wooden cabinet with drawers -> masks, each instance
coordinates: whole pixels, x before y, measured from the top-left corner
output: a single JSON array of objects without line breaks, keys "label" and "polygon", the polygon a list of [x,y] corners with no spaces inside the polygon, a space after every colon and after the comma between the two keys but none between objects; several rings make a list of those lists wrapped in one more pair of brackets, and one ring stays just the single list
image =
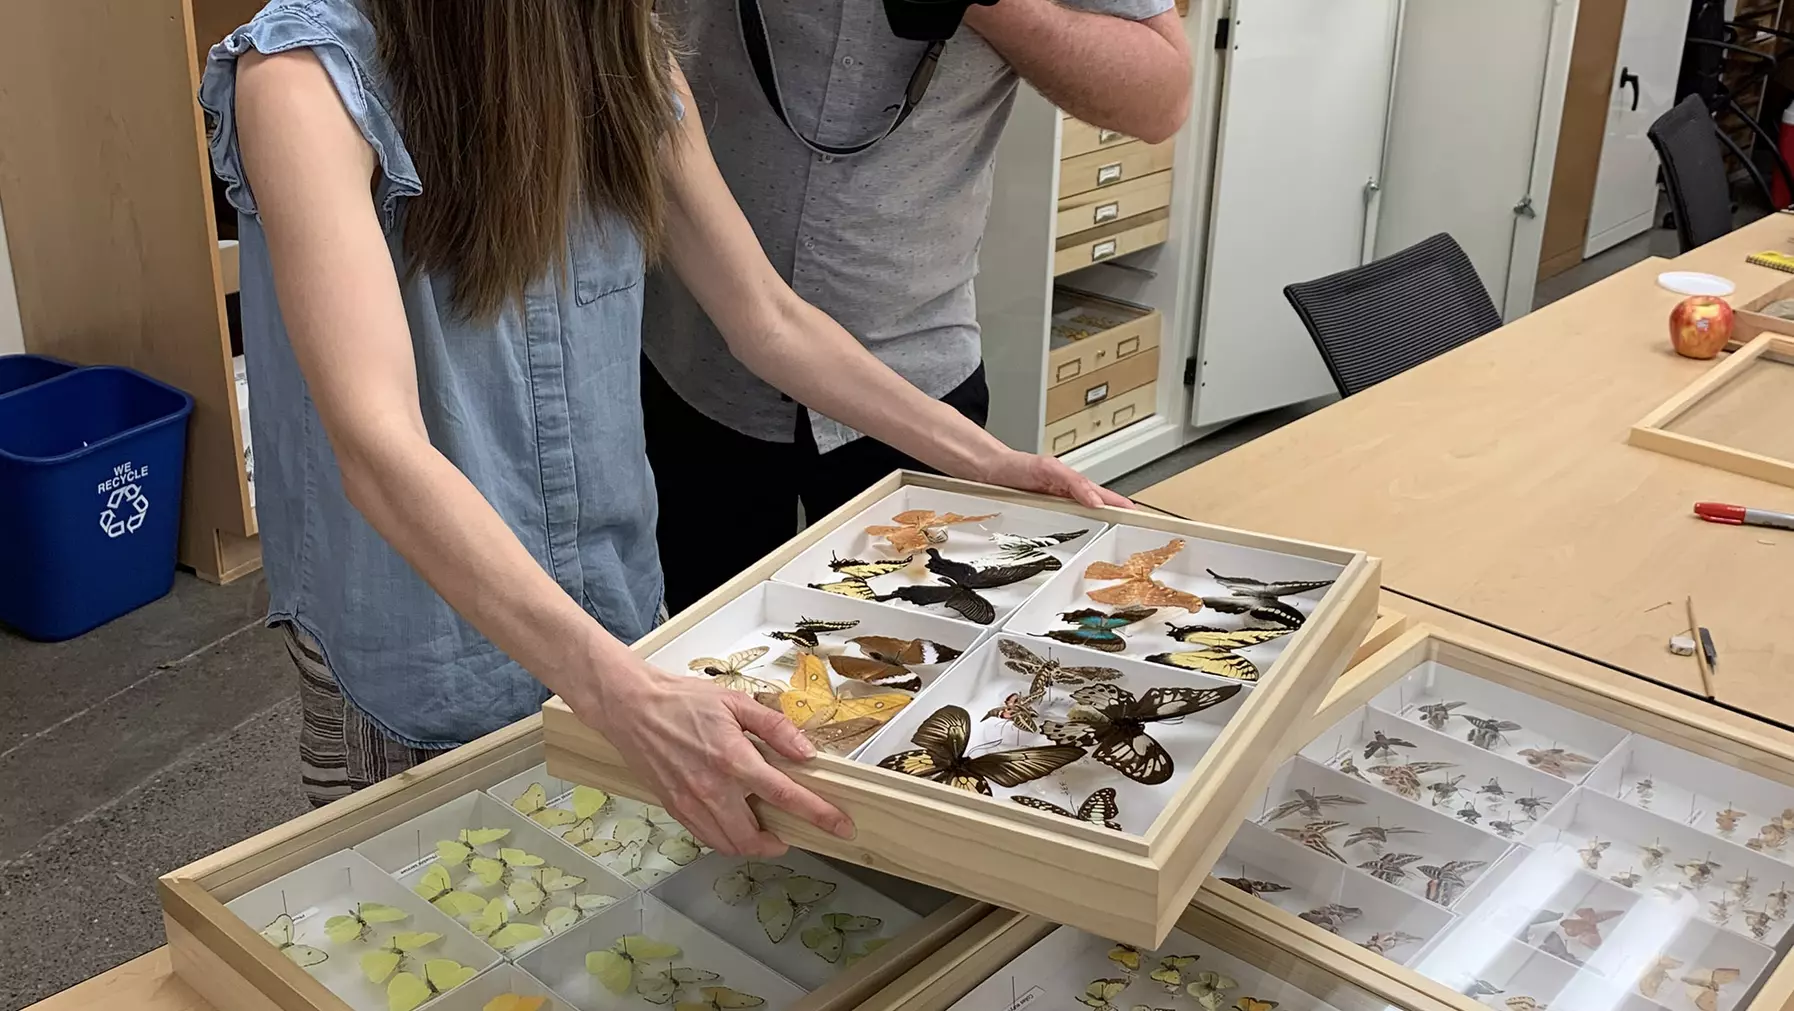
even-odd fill
[{"label": "wooden cabinet with drawers", "polygon": [[1162,208],[1063,237],[1057,241],[1054,262],[1055,277],[1122,255],[1163,243],[1168,239],[1170,232],[1169,209]]}]

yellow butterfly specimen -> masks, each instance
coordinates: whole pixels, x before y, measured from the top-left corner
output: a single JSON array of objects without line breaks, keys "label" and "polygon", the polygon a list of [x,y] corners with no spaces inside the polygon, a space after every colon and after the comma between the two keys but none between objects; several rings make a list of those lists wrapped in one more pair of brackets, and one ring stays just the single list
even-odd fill
[{"label": "yellow butterfly specimen", "polygon": [[471,893],[455,889],[449,872],[443,864],[438,863],[431,866],[417,884],[413,886],[413,891],[440,910],[456,918],[473,915],[484,908],[485,900]]},{"label": "yellow butterfly specimen", "polygon": [[756,905],[756,917],[772,943],[781,943],[789,933],[795,922],[808,912],[811,906],[832,894],[837,888],[837,883],[803,875],[791,875],[781,881],[781,893],[762,897]]},{"label": "yellow butterfly specimen", "polygon": [[1185,970],[1199,959],[1197,955],[1186,956],[1165,956],[1161,958],[1158,966],[1149,974],[1149,978],[1163,985],[1168,992],[1175,993],[1182,989],[1186,982]]},{"label": "yellow butterfly specimen", "polygon": [[1085,569],[1084,578],[1090,580],[1118,580],[1122,582],[1086,593],[1089,598],[1100,603],[1117,606],[1177,607],[1192,612],[1199,611],[1203,605],[1202,597],[1174,589],[1152,578],[1154,572],[1183,550],[1186,542],[1180,538],[1174,538],[1163,547],[1133,554],[1124,563],[1094,562]]},{"label": "yellow butterfly specimen", "polygon": [[580,819],[572,810],[549,806],[546,790],[541,783],[532,783],[525,792],[512,802],[512,807],[519,812],[538,824],[550,828],[557,828],[573,824]]},{"label": "yellow butterfly specimen", "polygon": [[763,646],[732,653],[727,658],[703,657],[695,659],[688,664],[690,670],[707,675],[722,687],[752,695],[767,692],[782,692],[781,685],[749,675],[745,672],[770,650]]},{"label": "yellow butterfly specimen", "polygon": [[909,510],[892,517],[892,525],[875,525],[866,527],[864,532],[871,537],[884,539],[892,552],[899,554],[917,552],[931,545],[939,545],[947,540],[946,527],[984,521],[997,517],[997,513],[969,516],[953,513],[938,514],[932,510]]},{"label": "yellow butterfly specimen", "polygon": [[1188,995],[1195,1000],[1207,1011],[1220,1011],[1221,1006],[1226,999],[1226,993],[1239,986],[1238,982],[1222,973],[1211,971],[1205,971],[1196,974],[1186,988]]},{"label": "yellow butterfly specimen", "polygon": [[1687,992],[1690,999],[1700,1011],[1717,1011],[1720,987],[1737,981],[1742,976],[1738,968],[1716,968],[1711,970],[1700,971],[1681,977],[1681,981],[1687,985]]},{"label": "yellow butterfly specimen", "polygon": [[525,869],[544,866],[545,860],[520,849],[502,848],[496,858],[477,856],[471,857],[468,862],[469,870],[487,887],[498,885],[509,876],[514,877],[517,869]]},{"label": "yellow butterfly specimen", "polygon": [[1138,971],[1141,965],[1142,955],[1138,948],[1130,945],[1118,943],[1110,949],[1107,956],[1109,960],[1119,965],[1130,974]]},{"label": "yellow butterfly specimen", "polygon": [[650,1003],[662,1005],[669,1003],[687,986],[715,983],[722,978],[718,973],[688,967],[670,966],[668,968],[652,972],[638,971],[635,976],[635,987],[637,994]]},{"label": "yellow butterfly specimen", "polygon": [[442,934],[430,932],[403,932],[394,935],[385,948],[363,954],[360,959],[360,967],[369,982],[376,984],[384,983],[401,965],[409,955],[442,939]]},{"label": "yellow butterfly specimen", "polygon": [[586,878],[568,874],[552,867],[544,867],[539,869],[516,873],[505,891],[516,906],[519,913],[529,915],[543,906],[551,894],[573,890],[585,883]]},{"label": "yellow butterfly specimen", "polygon": [[589,818],[576,824],[563,835],[563,840],[573,845],[589,856],[596,858],[621,849],[625,844],[613,838],[598,836],[596,823]]},{"label": "yellow butterfly specimen", "polygon": [[882,924],[882,920],[876,917],[858,916],[842,913],[830,913],[823,916],[821,925],[805,929],[800,935],[803,945],[830,964],[838,963],[844,954],[849,934],[864,933],[877,930]]},{"label": "yellow butterfly specimen", "polygon": [[621,937],[608,949],[587,953],[585,960],[587,971],[598,979],[612,994],[620,996],[630,990],[639,962],[676,958],[681,953],[678,946],[653,939],[644,935],[626,935]]},{"label": "yellow butterfly specimen", "polygon": [[488,945],[502,952],[507,952],[514,948],[543,939],[548,935],[544,928],[533,924],[509,922],[509,913],[505,898],[494,898],[487,906],[484,912],[468,923],[468,929],[485,940]]},{"label": "yellow butterfly specimen", "polygon": [[431,999],[468,982],[479,974],[479,970],[461,965],[449,959],[434,959],[425,963],[423,977],[409,972],[401,972],[392,977],[387,986],[388,1011],[413,1011]]},{"label": "yellow butterfly specimen", "polygon": [[1248,996],[1240,998],[1235,1005],[1235,1011],[1272,1011],[1279,1006],[1279,1002],[1260,999]]},{"label": "yellow butterfly specimen", "polygon": [[539,996],[529,996],[507,993],[493,998],[483,1006],[482,1011],[538,1011],[546,1005],[547,998]]},{"label": "yellow butterfly specimen", "polygon": [[848,953],[843,960],[843,967],[851,967],[862,959],[871,955],[890,943],[890,938],[872,938],[864,941],[859,951]]},{"label": "yellow butterfly specimen", "polygon": [[832,582],[808,584],[810,588],[863,600],[874,600],[878,595],[868,580],[897,572],[909,567],[913,560],[913,556],[895,560],[868,562],[856,559],[832,559],[828,566],[843,578]]},{"label": "yellow butterfly specimen", "polygon": [[765,884],[790,876],[793,872],[790,868],[780,865],[747,861],[728,874],[720,875],[713,883],[713,890],[719,899],[730,905],[737,905],[760,892]]},{"label": "yellow butterfly specimen", "polygon": [[764,998],[725,987],[700,987],[701,1002],[681,1002],[675,1005],[675,1011],[735,1011],[763,1006],[765,1002]]},{"label": "yellow butterfly specimen", "polygon": [[1098,1011],[1116,1011],[1112,1001],[1129,986],[1129,980],[1121,978],[1100,978],[1089,983],[1084,993],[1077,995],[1077,1002]]},{"label": "yellow butterfly specimen", "polygon": [[656,851],[670,862],[682,867],[694,862],[703,852],[701,844],[683,828],[676,833],[669,836],[656,846]]},{"label": "yellow butterfly specimen", "polygon": [[325,924],[326,935],[333,943],[346,944],[370,938],[374,931],[374,924],[401,922],[409,918],[409,913],[395,907],[374,903],[359,903],[353,913],[330,917]]},{"label": "yellow butterfly specimen", "polygon": [[559,934],[580,922],[584,917],[618,902],[617,897],[596,893],[588,893],[573,896],[570,905],[552,907],[544,914],[543,925],[550,934]]},{"label": "yellow butterfly specimen", "polygon": [[850,719],[872,718],[884,723],[913,700],[908,693],[896,692],[843,698],[835,693],[824,659],[812,653],[799,656],[797,667],[791,678],[792,689],[780,694],[779,703],[782,712],[799,728],[824,725]]},{"label": "yellow butterfly specimen", "polygon": [[291,916],[284,913],[259,931],[262,937],[278,948],[283,955],[301,967],[308,967],[320,964],[328,960],[328,954],[319,949],[293,943],[295,925]]},{"label": "yellow butterfly specimen", "polygon": [[610,807],[613,798],[606,792],[589,786],[577,785],[573,789],[570,797],[576,819],[582,820],[592,819]]},{"label": "yellow butterfly specimen", "polygon": [[478,855],[477,848],[500,842],[509,836],[510,829],[481,828],[483,829],[461,829],[456,840],[440,840],[435,844],[439,860],[450,866],[461,866]]},{"label": "yellow butterfly specimen", "polygon": [[1655,998],[1669,973],[1681,967],[1682,960],[1666,955],[1659,955],[1651,967],[1640,977],[1637,986],[1640,993],[1649,998]]}]

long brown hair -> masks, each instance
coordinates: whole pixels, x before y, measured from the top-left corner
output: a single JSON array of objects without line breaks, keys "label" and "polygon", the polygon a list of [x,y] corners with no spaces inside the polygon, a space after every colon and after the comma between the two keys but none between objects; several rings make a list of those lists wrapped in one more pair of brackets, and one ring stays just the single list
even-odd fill
[{"label": "long brown hair", "polygon": [[562,264],[571,217],[584,205],[595,213],[614,212],[635,229],[651,258],[664,236],[664,183],[660,161],[661,144],[675,126],[671,44],[648,0],[362,0],[375,29],[408,149],[423,181],[423,194],[408,207],[404,239],[413,270],[452,272],[454,303],[471,317],[491,318],[531,281]]}]

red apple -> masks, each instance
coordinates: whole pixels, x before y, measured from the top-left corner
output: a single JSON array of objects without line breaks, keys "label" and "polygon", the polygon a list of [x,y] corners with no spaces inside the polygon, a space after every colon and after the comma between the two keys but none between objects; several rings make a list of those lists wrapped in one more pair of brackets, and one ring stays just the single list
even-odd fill
[{"label": "red apple", "polygon": [[1724,299],[1715,296],[1697,295],[1688,297],[1676,305],[1669,317],[1670,336],[1676,352],[1687,357],[1704,360],[1714,358],[1731,339],[1734,325],[1734,312]]}]

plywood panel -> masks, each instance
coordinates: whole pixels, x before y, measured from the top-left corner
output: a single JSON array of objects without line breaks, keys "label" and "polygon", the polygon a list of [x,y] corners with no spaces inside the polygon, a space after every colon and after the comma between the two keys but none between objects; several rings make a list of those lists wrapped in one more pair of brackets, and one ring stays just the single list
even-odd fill
[{"label": "plywood panel", "polygon": [[1538,275],[1543,280],[1580,263],[1592,204],[1605,129],[1626,0],[1581,0],[1566,93]]}]

